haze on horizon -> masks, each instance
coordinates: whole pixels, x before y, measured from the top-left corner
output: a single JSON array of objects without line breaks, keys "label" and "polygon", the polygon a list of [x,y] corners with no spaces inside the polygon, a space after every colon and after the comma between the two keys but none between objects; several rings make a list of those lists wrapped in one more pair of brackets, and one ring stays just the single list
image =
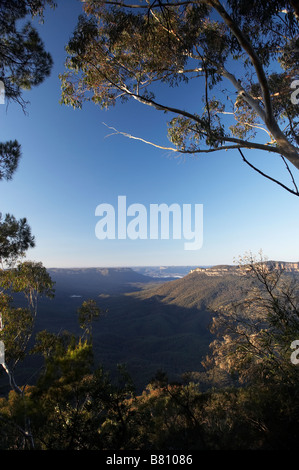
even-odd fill
[{"label": "haze on horizon", "polygon": [[[13,213],[17,218],[26,217],[36,240],[36,248],[28,250],[27,259],[42,262],[46,267],[141,266],[200,266],[222,264],[233,264],[235,259],[249,251],[256,254],[261,250],[270,259],[292,261],[299,259],[298,249],[299,223],[297,198],[249,169],[239,157],[238,152],[231,151],[187,158],[175,157],[167,152],[119,135],[112,135],[107,125],[146,139],[155,136],[155,140],[167,144],[166,130],[169,117],[134,102],[119,104],[107,112],[87,102],[81,111],[60,105],[61,89],[59,74],[63,73],[66,55],[65,47],[75,27],[82,8],[81,2],[68,0],[59,3],[55,11],[46,7],[44,25],[34,21],[47,50],[52,54],[54,65],[51,74],[40,86],[24,93],[24,99],[30,101],[25,115],[19,105],[0,106],[1,135],[3,140],[16,139],[22,144],[22,159],[12,181],[4,182],[0,185],[1,209],[3,213]],[[184,251],[183,240],[97,240],[95,233],[97,218],[94,211],[99,204],[117,205],[117,197],[126,195],[128,204],[141,204],[147,207],[151,204],[203,204],[203,246],[198,250]],[[162,88],[166,98],[175,105],[194,106],[197,89],[192,83],[174,89]],[[273,175],[280,175],[281,169],[279,162],[273,161]],[[265,162],[272,157],[265,155]],[[257,150],[256,161],[260,157]]]}]

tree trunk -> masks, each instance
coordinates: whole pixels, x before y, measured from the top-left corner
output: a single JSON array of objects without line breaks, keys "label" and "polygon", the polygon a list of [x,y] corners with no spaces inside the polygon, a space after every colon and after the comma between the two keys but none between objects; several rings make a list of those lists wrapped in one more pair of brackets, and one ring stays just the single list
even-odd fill
[{"label": "tree trunk", "polygon": [[299,149],[290,143],[283,133],[280,129],[276,122],[276,121],[269,123],[268,123],[266,119],[266,122],[267,127],[275,139],[279,148],[281,150],[281,154],[299,170]]}]

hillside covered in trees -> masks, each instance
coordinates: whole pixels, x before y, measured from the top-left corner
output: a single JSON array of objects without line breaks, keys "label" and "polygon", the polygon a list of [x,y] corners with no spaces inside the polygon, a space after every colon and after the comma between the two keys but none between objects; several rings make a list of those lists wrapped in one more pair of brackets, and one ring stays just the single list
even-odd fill
[{"label": "hillside covered in trees", "polygon": [[[96,352],[99,339],[96,332],[106,316],[100,307],[101,299],[83,301],[77,316],[79,335],[69,331],[54,332],[43,330],[38,332],[31,347],[31,354],[43,357],[43,365],[36,373],[34,384],[15,384],[16,364],[24,357],[21,341],[9,343],[9,327],[1,333],[7,348],[7,366],[11,368],[13,390],[2,396],[0,402],[1,426],[0,441],[2,449],[121,450],[179,450],[296,449],[298,435],[298,407],[297,403],[298,371],[295,340],[299,338],[298,305],[298,278],[296,274],[271,268],[269,264],[252,262],[243,267],[243,275],[227,274],[215,276],[194,272],[181,279],[128,294],[128,297],[143,296],[139,304],[142,325],[146,328],[146,301],[151,298],[172,307],[172,321],[176,320],[176,306],[189,303],[192,297],[200,313],[203,306],[210,316],[209,321],[199,327],[192,324],[193,332],[202,338],[201,364],[171,380],[165,370],[157,370],[142,390],[137,388],[125,365],[119,365],[118,375],[113,374],[98,361]],[[150,322],[153,332],[148,339],[167,336],[161,328],[163,312],[153,309]],[[188,363],[186,351],[190,346],[190,339],[187,334],[184,344],[175,339],[175,350]],[[14,313],[24,311],[7,306],[3,311],[3,321],[16,327]],[[188,320],[180,317],[178,326],[182,334]],[[26,317],[18,327],[24,341]],[[144,348],[146,343],[145,332],[134,332],[141,335]],[[23,269],[35,269],[38,275],[37,268],[26,264]],[[10,279],[2,275],[2,285]],[[165,324],[166,329],[171,323],[170,319]],[[194,305],[189,310],[194,313]]]},{"label": "hillside covered in trees", "polygon": [[[34,96],[37,113],[29,132],[23,130],[14,106],[26,113],[28,95],[47,80],[56,65],[40,34],[46,8],[56,9],[54,0],[1,0],[0,5],[0,100],[12,105],[13,125],[7,127],[0,141],[0,182],[7,200],[1,200],[0,229],[0,450],[148,451],[297,450],[299,435],[299,284],[296,229],[297,208],[289,210],[287,223],[276,222],[278,201],[282,218],[287,199],[259,189],[256,178],[249,184],[248,201],[242,200],[244,178],[233,157],[236,153],[242,166],[297,201],[299,192],[295,177],[299,168],[298,131],[299,10],[297,1],[200,0],[137,2],[118,0],[84,0],[75,26],[70,19],[71,7],[60,21],[60,32],[72,27],[67,43],[58,45],[56,31],[45,34],[62,67],[48,91],[59,88],[61,109],[48,115],[55,107],[45,92]],[[228,247],[248,239],[246,229],[259,243],[261,225],[273,201],[275,224],[268,228],[266,241],[273,247],[295,241],[288,253],[297,263],[270,262],[247,254],[235,267],[223,265],[195,269],[178,279],[157,278],[152,270],[124,268],[46,268],[42,262],[27,260],[28,249],[72,264],[88,256],[94,266],[95,223],[95,199],[127,189],[136,201],[142,193],[148,202],[161,197],[173,198],[189,195],[195,202],[200,184],[211,211],[217,207],[217,217],[227,216],[240,195],[240,203],[229,220],[234,222],[224,242],[221,221],[214,225],[215,211],[207,218],[212,226],[210,252]],[[67,105],[79,110],[85,105],[97,105],[106,110],[131,101],[152,112],[167,114],[167,143],[148,140],[112,127],[113,133],[181,157],[223,152],[220,158],[203,162],[201,174],[170,169],[136,155],[132,158],[122,145],[106,158],[107,147],[93,140],[99,135],[90,106],[87,122],[65,112]],[[177,247],[176,243],[151,245],[153,250],[132,249],[134,242],[146,240],[137,217],[130,226],[131,244],[123,244],[126,226],[119,229],[120,245],[101,245],[100,256],[113,264],[116,255],[121,257],[129,246],[132,266],[142,256],[163,256],[165,246]],[[28,170],[23,171],[13,191],[7,184],[18,174],[23,150],[28,156]],[[156,117],[134,114],[135,125],[151,129]],[[41,238],[41,246],[36,247],[37,240],[23,211],[29,211]],[[251,220],[258,204],[266,212]],[[189,97],[180,86],[192,85]],[[173,247],[172,258],[178,264],[178,251]],[[115,216],[110,231],[115,235]],[[177,276],[176,267],[167,273]],[[176,92],[162,96],[165,89]],[[65,47],[63,61],[60,47]]]}]

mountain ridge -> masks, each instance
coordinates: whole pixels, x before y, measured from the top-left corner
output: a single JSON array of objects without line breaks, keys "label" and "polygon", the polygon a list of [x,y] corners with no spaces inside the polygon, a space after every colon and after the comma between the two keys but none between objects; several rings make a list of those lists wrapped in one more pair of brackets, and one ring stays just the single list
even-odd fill
[{"label": "mountain ridge", "polygon": [[[199,267],[191,270],[189,274],[191,274],[195,272],[200,273],[198,272],[204,273],[207,275],[219,275],[228,273],[229,274],[242,274],[243,272],[241,266],[229,265],[222,264],[220,265],[216,265],[209,267],[205,268]],[[288,262],[282,261],[271,260],[264,262],[271,268],[280,269],[286,272],[299,272],[299,262]]]},{"label": "mountain ridge", "polygon": [[[36,331],[45,330],[56,333],[67,330],[75,334],[80,334],[77,315],[77,311],[83,301],[92,298],[96,300],[103,313],[99,321],[93,325],[93,340],[96,362],[102,363],[106,370],[115,371],[116,365],[122,363],[127,364],[129,372],[138,388],[147,385],[157,370],[163,370],[176,381],[185,372],[202,372],[201,362],[208,352],[213,337],[209,330],[209,325],[215,313],[221,306],[244,298],[253,283],[248,277],[234,275],[238,267],[229,265],[216,265],[208,268],[200,268],[178,279],[150,277],[135,273],[132,268],[53,268],[49,270],[56,282],[54,299],[40,298],[39,311],[36,324]],[[284,263],[284,267],[289,269],[285,275],[299,277],[297,263]],[[218,275],[209,276],[207,273],[218,271]],[[29,377],[35,371],[29,369]]]}]

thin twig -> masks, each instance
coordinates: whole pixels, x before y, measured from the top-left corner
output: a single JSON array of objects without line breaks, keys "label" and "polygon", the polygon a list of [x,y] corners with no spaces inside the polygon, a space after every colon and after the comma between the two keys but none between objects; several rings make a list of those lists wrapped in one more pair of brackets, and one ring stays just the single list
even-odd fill
[{"label": "thin twig", "polygon": [[297,193],[298,193],[298,188],[296,183],[294,179],[294,177],[285,159],[285,157],[281,155],[281,157],[283,160],[290,175],[295,188]]},{"label": "thin twig", "polygon": [[296,192],[295,191],[289,188],[279,181],[271,177],[263,172],[257,168],[246,159],[243,153],[239,147],[238,150],[240,153],[244,162],[257,172],[266,178],[274,182],[282,187],[289,192],[297,196],[299,196],[298,188]]}]

